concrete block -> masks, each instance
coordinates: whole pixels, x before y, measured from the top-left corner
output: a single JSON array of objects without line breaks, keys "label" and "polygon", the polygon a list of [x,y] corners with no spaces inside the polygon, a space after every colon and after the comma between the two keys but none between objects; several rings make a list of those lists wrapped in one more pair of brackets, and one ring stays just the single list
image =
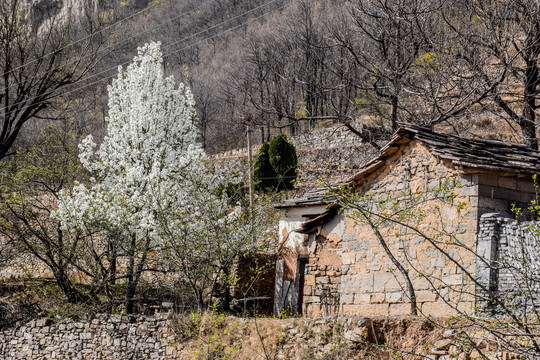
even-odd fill
[{"label": "concrete block", "polygon": [[390,293],[386,293],[386,302],[390,304],[400,303],[402,300],[403,299],[402,292],[394,292]]},{"label": "concrete block", "polygon": [[371,294],[355,294],[354,297],[354,304],[367,304],[371,303]]},{"label": "concrete block", "polygon": [[373,316],[387,316],[389,309],[387,304],[367,304],[363,305],[343,305],[343,315],[358,315],[370,317]]},{"label": "concrete block", "polygon": [[399,303],[395,304],[390,304],[389,307],[389,315],[392,316],[399,316],[410,315],[411,313],[411,305],[408,303]]}]

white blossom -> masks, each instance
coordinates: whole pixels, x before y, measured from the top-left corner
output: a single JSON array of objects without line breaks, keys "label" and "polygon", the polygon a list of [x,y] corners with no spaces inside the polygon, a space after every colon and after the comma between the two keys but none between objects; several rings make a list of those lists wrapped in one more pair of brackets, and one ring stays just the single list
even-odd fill
[{"label": "white blossom", "polygon": [[153,249],[162,250],[161,257],[181,269],[185,277],[197,282],[200,277],[208,279],[220,269],[230,264],[234,256],[255,249],[256,230],[263,224],[254,216],[248,218],[239,205],[232,205],[227,193],[218,189],[240,182],[238,167],[230,167],[210,173],[204,160],[205,153],[197,139],[199,134],[195,125],[196,116],[193,97],[189,89],[180,84],[176,89],[173,77],[164,77],[159,43],[150,43],[138,49],[138,55],[125,70],[120,67],[118,76],[109,87],[109,112],[107,118],[107,135],[98,147],[90,135],[80,143],[80,160],[84,167],[94,174],[88,185],[78,183],[69,194],[61,194],[58,211],[54,214],[66,229],[84,230],[89,227],[96,227],[104,233],[120,234],[128,245],[134,240],[148,244],[149,240]]}]

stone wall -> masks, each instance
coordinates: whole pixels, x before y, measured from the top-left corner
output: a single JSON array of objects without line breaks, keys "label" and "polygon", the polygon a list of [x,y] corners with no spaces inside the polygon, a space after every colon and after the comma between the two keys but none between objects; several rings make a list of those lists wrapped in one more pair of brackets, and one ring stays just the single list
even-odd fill
[{"label": "stone wall", "polygon": [[477,279],[483,285],[476,288],[478,310],[489,312],[496,312],[500,310],[495,303],[496,299],[520,313],[540,305],[539,293],[540,289],[540,283],[538,276],[540,269],[540,261],[538,257],[540,246],[540,223],[536,221],[516,221],[515,217],[510,217],[504,213],[488,213],[481,215],[478,238]]},{"label": "stone wall", "polygon": [[[478,195],[478,174],[463,174],[448,161],[442,160],[431,154],[427,148],[414,140],[405,146],[397,153],[385,161],[385,165],[374,173],[361,179],[357,186],[362,194],[381,199],[413,194],[419,196],[440,187],[446,179],[456,178],[462,184],[454,189],[456,196],[455,201],[467,204],[465,209],[445,203],[421,202],[411,205],[424,215],[419,224],[414,222],[415,212],[411,216],[410,225],[419,227],[429,236],[438,236],[445,233],[457,236],[447,243],[443,241],[436,247],[424,238],[402,227],[381,224],[379,229],[393,255],[406,267],[416,293],[417,307],[425,314],[432,315],[456,313],[456,309],[472,312],[474,308],[474,286],[464,271],[474,275],[475,270],[474,257],[469,249],[474,249],[477,229]],[[353,220],[354,214],[347,212],[324,224],[315,236],[304,237],[298,236],[295,242],[289,241],[287,245],[295,250],[299,257],[306,250],[310,254],[305,270],[304,314],[311,316],[323,315],[329,307],[323,295],[329,290],[335,291],[332,295],[338,299],[337,311],[342,314],[367,316],[406,315],[411,314],[411,304],[405,280],[384,250],[372,228],[362,219]],[[320,209],[307,207],[290,209],[282,213],[281,232],[287,226],[287,236],[294,236],[291,230],[300,228],[301,222],[314,215],[323,213]],[[296,263],[290,260],[291,268],[282,272],[297,271]],[[464,266],[461,270],[444,252]]]},{"label": "stone wall", "polygon": [[340,300],[341,296],[340,292],[342,269],[342,263],[339,252],[342,247],[342,237],[338,234],[339,230],[338,224],[344,219],[340,216],[336,216],[332,221],[335,226],[329,226],[321,230],[320,234],[310,234],[308,242],[309,255],[305,269],[304,302],[305,313],[314,316],[327,316],[339,313]]},{"label": "stone wall", "polygon": [[[74,359],[127,360],[157,359],[162,360],[243,359],[376,359],[389,359],[400,355],[418,358],[446,360],[481,359],[480,350],[486,359],[525,359],[503,350],[499,341],[488,332],[462,327],[456,330],[433,330],[439,319],[384,317],[371,319],[357,316],[336,316],[316,318],[295,318],[283,319],[223,317],[218,315],[208,318],[207,314],[203,319],[211,322],[197,328],[198,339],[174,335],[167,322],[160,318],[103,317],[82,322],[68,321],[53,324],[44,319],[21,325],[15,329],[0,331],[0,360],[23,359],[27,360]],[[181,323],[176,331],[181,334]],[[476,343],[479,349],[475,350]]]},{"label": "stone wall", "polygon": [[[431,315],[455,313],[455,307],[469,312],[473,310],[474,300],[471,295],[472,283],[456,265],[443,252],[449,254],[463,264],[467,272],[474,274],[474,261],[469,249],[474,247],[477,226],[475,218],[476,209],[471,198],[477,195],[477,186],[471,175],[463,175],[448,162],[435,157],[420,143],[414,141],[403,147],[393,158],[387,160],[384,167],[358,184],[363,194],[382,199],[395,197],[405,193],[420,195],[438,188],[448,179],[458,179],[462,186],[453,189],[457,196],[456,201],[465,203],[467,207],[465,211],[460,212],[457,206],[442,202],[438,203],[417,200],[410,203],[416,210],[403,221],[420,229],[427,235],[437,237],[448,232],[457,236],[452,241],[460,244],[445,243],[449,238],[439,238],[440,243],[434,244],[405,227],[380,225],[379,229],[393,255],[407,270],[415,292],[418,309],[423,313]],[[351,218],[353,214],[346,214],[343,247],[341,251],[343,262],[341,285],[341,311],[346,314],[381,315],[405,315],[411,312],[410,300],[405,279],[385,252],[372,228],[361,219],[357,222]],[[419,223],[415,223],[415,215],[423,214]],[[372,221],[381,222],[375,216]]]},{"label": "stone wall", "polygon": [[[316,181],[320,180],[330,183],[343,181],[354,175],[362,165],[376,153],[375,149],[370,145],[362,143],[357,136],[344,128],[332,129],[322,130],[308,134],[292,137],[291,142],[296,146],[299,163],[298,179],[295,188],[301,192],[313,187]],[[247,172],[247,163],[248,155],[246,147],[210,156],[210,159],[218,164],[231,160],[241,161]],[[255,144],[252,148],[253,160],[257,156],[260,146]]]},{"label": "stone wall", "polygon": [[314,148],[327,149],[352,146],[362,146],[362,141],[360,138],[345,127],[332,128],[332,127],[291,137],[291,142],[298,148]]},{"label": "stone wall", "polygon": [[26,359],[40,360],[59,359],[98,359],[102,360],[107,359],[176,359],[175,352],[175,336],[164,317],[131,317],[116,315],[102,316],[88,322],[80,322],[69,320],[53,324],[49,319],[39,319],[16,328],[0,332],[0,358],[5,360]]}]

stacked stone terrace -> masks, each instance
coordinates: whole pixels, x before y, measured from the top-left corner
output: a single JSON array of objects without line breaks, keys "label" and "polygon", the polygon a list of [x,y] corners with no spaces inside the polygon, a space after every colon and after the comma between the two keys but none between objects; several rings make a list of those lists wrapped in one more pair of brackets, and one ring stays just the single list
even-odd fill
[{"label": "stacked stone terrace", "polygon": [[[297,194],[301,194],[312,188],[317,181],[332,183],[344,181],[354,175],[370,157],[374,155],[376,151],[371,145],[363,143],[360,138],[345,128],[328,128],[288,138],[296,147],[299,163],[298,179],[296,184]],[[241,161],[247,167],[248,152],[247,148],[242,148],[213,155],[209,158],[217,163],[233,160]],[[257,155],[261,145],[252,145],[252,152],[253,160]]]},{"label": "stacked stone terrace", "polygon": [[175,340],[174,334],[164,317],[131,317],[116,315],[108,316],[104,315],[90,321],[80,322],[69,320],[58,323],[53,323],[46,318],[35,320],[16,328],[0,331],[0,358],[4,360],[29,359],[37,360],[60,359],[135,359],[139,360],[154,359],[177,359]]}]

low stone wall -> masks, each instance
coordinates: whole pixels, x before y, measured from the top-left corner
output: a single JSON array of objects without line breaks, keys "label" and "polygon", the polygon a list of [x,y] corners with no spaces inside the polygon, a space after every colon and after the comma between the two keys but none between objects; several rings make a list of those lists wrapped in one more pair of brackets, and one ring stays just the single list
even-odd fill
[{"label": "low stone wall", "polygon": [[339,127],[337,128],[328,128],[295,136],[291,138],[292,143],[299,148],[316,148],[327,149],[350,146],[362,146],[362,141],[360,138],[345,127]]},{"label": "low stone wall", "polygon": [[[292,137],[290,140],[296,147],[298,159],[298,178],[294,188],[299,191],[299,196],[316,185],[316,181],[322,181],[330,184],[344,181],[355,175],[365,162],[375,155],[377,151],[370,145],[362,142],[360,138],[342,126],[341,128],[328,128]],[[228,161],[233,160],[240,161],[244,165],[247,180],[247,166],[248,152],[246,148],[242,148],[209,156],[209,160],[218,165],[222,165]],[[257,156],[260,145],[254,144],[252,148],[253,162]]]},{"label": "low stone wall", "polygon": [[477,278],[482,287],[477,286],[477,308],[483,311],[492,312],[498,312],[494,299],[504,302],[518,312],[525,312],[533,306],[540,307],[540,299],[538,295],[540,284],[538,280],[538,273],[540,269],[540,261],[537,256],[540,248],[540,223],[536,221],[530,221],[518,222],[508,214],[494,213],[488,213],[481,216],[479,228],[477,251]]},{"label": "low stone wall", "polygon": [[[318,180],[330,184],[344,181],[356,174],[364,163],[371,158],[376,151],[371,145],[364,144],[357,146],[347,146],[328,149],[315,148],[297,149],[298,163],[298,176],[295,188],[302,193],[313,188]],[[232,151],[211,156],[210,160],[220,166],[231,160],[240,162],[245,170],[246,177],[245,181],[247,181],[247,152],[243,149]],[[254,161],[258,152],[254,150],[252,153]]]},{"label": "low stone wall", "polygon": [[[328,128],[315,131],[308,133],[297,135],[292,137],[288,136],[289,141],[299,150],[303,149],[310,150],[316,149],[320,150],[324,150],[349,147],[359,147],[361,148],[367,145],[360,138],[345,127],[340,127],[336,128]],[[247,147],[238,149],[227,151],[212,155],[212,158],[247,158],[248,154]],[[252,144],[252,153],[255,157],[261,146],[260,144]]]},{"label": "low stone wall", "polygon": [[33,321],[19,327],[0,332],[0,358],[4,360],[27,359],[37,360],[60,359],[160,359],[176,359],[174,343],[175,337],[166,320],[166,316],[148,317],[132,317],[116,315],[106,316],[104,315],[88,322],[78,322],[69,320],[58,323],[53,323],[47,319],[41,319]]},{"label": "low stone wall", "polygon": [[[44,319],[30,322],[11,330],[0,331],[0,360],[22,359],[35,360],[64,359],[136,360],[157,359],[163,360],[242,359],[360,359],[389,359],[393,355],[418,354],[418,358],[446,360],[473,359],[483,358],[479,351],[488,359],[516,359],[525,358],[504,351],[494,337],[472,328],[446,329],[434,330],[434,324],[447,324],[446,319],[403,317],[386,317],[370,319],[356,316],[333,316],[318,318],[294,318],[284,319],[224,317],[219,315],[204,315],[200,320],[198,333],[199,340],[177,338],[164,317],[150,317],[102,316],[92,320],[78,322],[69,320],[54,324]],[[469,343],[478,344],[478,349],[474,350]]]}]

